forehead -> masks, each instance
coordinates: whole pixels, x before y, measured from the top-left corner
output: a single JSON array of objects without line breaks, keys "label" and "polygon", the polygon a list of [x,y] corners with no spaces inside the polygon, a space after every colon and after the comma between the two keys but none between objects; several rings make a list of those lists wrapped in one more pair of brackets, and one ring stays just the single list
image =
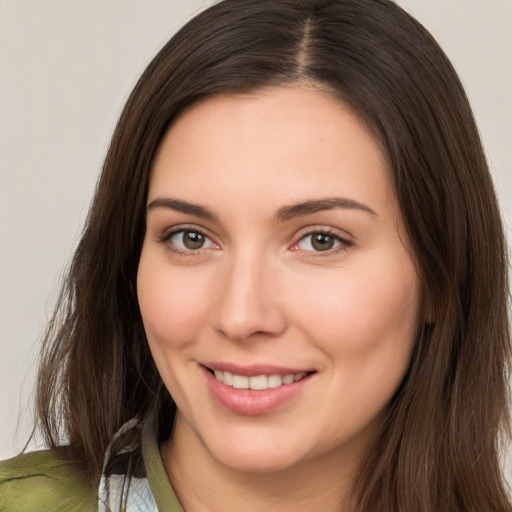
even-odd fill
[{"label": "forehead", "polygon": [[[317,142],[331,131],[337,132],[340,137],[351,136],[353,142],[368,142],[372,144],[378,143],[353,110],[346,104],[332,95],[327,91],[312,84],[300,82],[294,85],[284,85],[265,88],[246,93],[217,94],[208,97],[194,104],[177,118],[161,144],[169,144],[168,139],[182,144],[187,140],[180,137],[193,129],[195,143],[219,142],[212,134],[212,130],[226,142],[242,142],[238,136],[253,130],[252,144],[275,142],[274,135],[280,130],[279,142],[284,144],[287,140]],[[245,129],[245,133],[237,133],[231,129],[235,124]],[[265,125],[273,130],[260,130]]]},{"label": "forehead", "polygon": [[308,86],[284,86],[265,89],[249,94],[216,95],[200,102],[181,115],[165,136],[155,158],[150,185],[149,200],[161,195],[185,195],[184,199],[196,200],[202,192],[204,201],[220,199],[222,194],[254,202],[274,198],[276,202],[301,200],[306,196],[324,196],[342,195],[361,202],[370,199],[382,205],[395,197],[389,181],[386,159],[374,137],[353,112],[342,102],[323,92]]}]

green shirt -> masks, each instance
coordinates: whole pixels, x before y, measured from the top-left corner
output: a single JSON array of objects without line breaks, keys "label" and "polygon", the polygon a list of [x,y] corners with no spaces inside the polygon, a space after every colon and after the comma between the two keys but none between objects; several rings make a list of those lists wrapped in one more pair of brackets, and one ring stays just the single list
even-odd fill
[{"label": "green shirt", "polygon": [[[51,450],[45,450],[24,454],[9,460],[0,462],[0,512],[98,512],[98,489],[87,481],[76,471],[60,459]],[[147,479],[159,512],[184,512],[173,490],[164,468],[156,439],[149,436],[142,436],[142,454],[147,473]]]}]

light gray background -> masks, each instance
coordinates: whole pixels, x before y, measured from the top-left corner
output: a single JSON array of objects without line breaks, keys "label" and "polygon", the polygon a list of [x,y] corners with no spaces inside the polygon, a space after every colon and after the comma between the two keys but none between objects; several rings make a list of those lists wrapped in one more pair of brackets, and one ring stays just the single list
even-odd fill
[{"label": "light gray background", "polygon": [[[60,276],[77,240],[110,137],[123,104],[135,81],[150,59],[176,29],[212,0],[0,0],[0,239],[2,244],[0,274],[0,459],[14,455],[22,448],[30,432],[31,410],[30,401],[39,339],[54,306]],[[460,73],[473,106],[497,185],[507,226],[512,226],[512,156],[512,0],[398,0],[399,4],[419,19],[439,41]]]}]

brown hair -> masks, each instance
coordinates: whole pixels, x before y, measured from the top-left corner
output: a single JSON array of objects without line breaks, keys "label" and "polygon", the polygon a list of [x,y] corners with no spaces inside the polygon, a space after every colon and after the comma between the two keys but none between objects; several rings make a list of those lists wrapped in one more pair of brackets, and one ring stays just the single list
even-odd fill
[{"label": "brown hair", "polygon": [[411,246],[422,281],[427,320],[419,336],[407,376],[394,397],[386,423],[362,467],[354,492],[358,510],[370,512],[413,511],[511,511],[499,465],[499,441],[509,435],[507,376],[510,356],[506,249],[497,202],[476,126],[465,93],[448,59],[427,31],[392,1],[383,0],[223,0],[195,17],[164,46],[143,74],[127,102],[114,133],[84,231],[68,273],[55,314],[46,333],[38,381],[37,402],[39,425],[49,445],[56,450],[64,437],[70,445],[63,456],[80,463],[93,482],[99,478],[104,452],[115,431],[134,415],[144,419],[155,408],[160,411],[161,438],[169,435],[174,404],[163,385],[147,346],[136,294],[136,274],[145,228],[145,205],[152,162],[161,140],[178,115],[202,98],[221,92],[241,92],[303,80],[314,82],[350,106],[369,127],[387,156]]}]

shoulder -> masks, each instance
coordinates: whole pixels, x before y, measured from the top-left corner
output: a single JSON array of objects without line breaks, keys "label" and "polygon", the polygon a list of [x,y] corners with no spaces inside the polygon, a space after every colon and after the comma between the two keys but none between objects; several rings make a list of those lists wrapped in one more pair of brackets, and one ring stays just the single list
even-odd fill
[{"label": "shoulder", "polygon": [[0,462],[0,512],[40,512],[44,508],[45,512],[63,512],[86,511],[97,512],[97,498],[96,489],[82,477],[78,471],[57,457],[55,453],[49,450],[27,453],[11,459]]}]

